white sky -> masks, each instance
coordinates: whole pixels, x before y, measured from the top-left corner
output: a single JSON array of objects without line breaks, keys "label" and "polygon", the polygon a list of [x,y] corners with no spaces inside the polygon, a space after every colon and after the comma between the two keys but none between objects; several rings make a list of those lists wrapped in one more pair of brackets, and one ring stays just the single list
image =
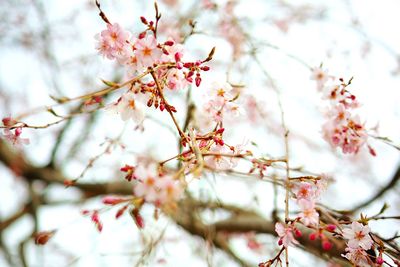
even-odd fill
[{"label": "white sky", "polygon": [[[277,1],[241,0],[236,12],[256,42],[267,42],[279,47],[279,51],[268,48],[260,49],[259,57],[276,81],[281,91],[288,127],[294,135],[299,134],[315,145],[294,138],[291,143],[292,164],[317,172],[333,173],[336,181],[322,199],[323,203],[335,203],[335,208],[348,208],[364,199],[390,177],[399,160],[398,151],[379,142],[371,141],[378,154],[376,158],[369,156],[366,149],[354,157],[330,149],[321,136],[320,129],[324,104],[317,94],[309,70],[284,54],[295,55],[312,66],[317,66],[322,62],[331,74],[348,78],[355,76],[351,88],[363,104],[360,114],[370,128],[379,123],[381,135],[400,143],[399,73],[391,74],[398,67],[394,53],[399,55],[400,39],[398,33],[400,2],[394,0],[375,1],[371,0],[337,1],[292,1],[299,5],[305,3],[325,9],[326,18],[319,20],[311,19],[303,24],[294,23],[287,34],[282,33],[270,22],[285,15]],[[13,15],[0,21],[0,32],[7,33],[0,38],[0,91],[11,96],[11,100],[1,99],[0,113],[2,117],[35,107],[52,103],[49,94],[57,95],[52,82],[54,76],[63,94],[72,97],[100,87],[100,78],[112,80],[116,65],[95,55],[93,36],[103,29],[104,25],[93,8],[86,8],[88,1],[43,1],[50,26],[69,17],[67,25],[56,24],[50,35],[57,38],[50,44],[62,68],[54,73],[54,66],[46,65],[37,53],[13,44],[22,34],[35,34],[44,19],[39,20],[29,1],[2,1],[6,2],[0,9],[0,15],[7,13]],[[129,217],[116,221],[112,219],[113,212],[104,216],[105,230],[101,235],[97,233],[87,218],[82,218],[79,213],[80,207],[66,205],[52,208],[43,208],[40,212],[40,226],[43,230],[55,228],[61,229],[49,246],[38,248],[30,244],[29,262],[36,266],[63,266],[73,258],[81,257],[70,266],[131,266],[134,257],[125,254],[139,250],[139,233]],[[251,206],[267,214],[272,208],[272,189],[269,184],[250,183],[218,177],[215,181],[206,179],[192,183],[189,189],[213,197],[216,191],[220,199],[243,206]],[[225,80],[231,50],[230,46],[213,32],[218,16],[205,11],[198,19],[198,28],[213,36],[194,36],[188,40],[187,50],[205,56],[212,46],[217,46],[212,72],[206,75],[202,87],[194,90],[194,97],[200,97],[211,80]],[[174,241],[166,241],[148,266],[206,266],[204,245],[170,225],[166,235]],[[150,153],[160,159],[172,156],[176,149],[175,140],[171,133],[154,122],[147,121],[144,133],[132,132],[133,125],[128,125],[124,139],[129,145],[128,151],[139,153]],[[79,175],[89,159],[99,152],[104,138],[116,136],[124,126],[117,117],[101,115],[101,122],[93,131],[84,151],[63,170],[72,177]],[[282,156],[283,150],[282,140],[261,126],[244,122],[227,130],[227,139],[232,143],[241,143],[244,138],[257,143],[256,153],[267,153],[276,157]],[[102,1],[103,7],[110,19],[135,32],[140,29],[138,17],[142,15],[153,16],[152,1],[121,1]],[[234,81],[242,82],[263,102],[272,119],[279,120],[275,94],[265,88],[265,80],[252,63],[244,72],[232,71]],[[24,150],[36,164],[46,164],[57,127],[50,129],[39,131],[26,130],[23,134],[30,137],[32,144]],[[0,171],[2,177],[0,214],[2,218],[9,216],[24,199],[15,197],[23,194],[24,188],[2,167]],[[103,179],[116,174],[119,167],[133,157],[127,153],[116,152],[113,156],[101,159],[86,179]],[[32,222],[26,217],[4,234],[13,251],[29,231]],[[393,229],[399,229],[399,223],[380,222],[371,224],[373,230],[386,235],[393,234]],[[167,224],[166,220],[152,222],[150,207],[144,214],[149,224],[145,234],[149,236]],[[294,266],[310,266],[312,257],[292,251]],[[381,202],[388,201],[392,206],[387,214],[399,214],[399,198],[389,194]],[[60,198],[74,199],[79,195],[58,187],[52,194]],[[257,255],[247,252],[239,254],[255,263],[266,259],[267,254]],[[214,260],[215,266],[234,266],[218,253]],[[164,21],[171,19],[173,10],[160,3]],[[277,247],[274,240],[262,236],[267,252]],[[26,19],[21,26],[10,29],[10,23],[21,16]],[[30,119],[36,124],[47,122],[50,116],[37,116]],[[371,42],[371,50],[364,58],[360,55],[367,41]],[[191,1],[184,1],[180,13],[184,14],[189,11]],[[74,125],[75,135],[80,133],[85,124],[78,122]],[[351,24],[352,16],[356,16],[361,24],[359,30]],[[83,207],[99,208],[101,204],[97,201],[91,201]],[[183,93],[179,97],[169,96],[179,107]],[[145,140],[157,140],[170,144],[166,147]],[[65,259],[60,251],[68,251],[73,257]],[[369,207],[368,214],[376,213],[380,207]],[[168,263],[157,265],[156,260],[165,257]],[[244,244],[235,241],[235,247],[243,250]],[[81,62],[76,59],[88,55],[87,62]],[[165,113],[158,119],[169,123]],[[246,65],[250,59],[244,58],[239,64]],[[312,266],[325,266],[320,261]],[[65,146],[72,142],[72,133]],[[158,112],[151,112],[151,116],[159,116]],[[259,207],[254,202],[255,196],[259,201]],[[7,265],[0,260],[0,266]],[[303,258],[307,264],[301,265]],[[35,43],[36,48],[43,44]]]}]

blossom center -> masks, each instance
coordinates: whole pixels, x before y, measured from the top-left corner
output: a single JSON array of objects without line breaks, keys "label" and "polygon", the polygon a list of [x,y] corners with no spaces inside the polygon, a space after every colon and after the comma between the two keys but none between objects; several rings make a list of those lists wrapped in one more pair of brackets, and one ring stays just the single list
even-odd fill
[{"label": "blossom center", "polygon": [[129,100],[128,105],[131,109],[135,109],[135,100]]},{"label": "blossom center", "polygon": [[150,48],[146,47],[145,48],[143,51],[144,56],[151,56],[152,50]]}]

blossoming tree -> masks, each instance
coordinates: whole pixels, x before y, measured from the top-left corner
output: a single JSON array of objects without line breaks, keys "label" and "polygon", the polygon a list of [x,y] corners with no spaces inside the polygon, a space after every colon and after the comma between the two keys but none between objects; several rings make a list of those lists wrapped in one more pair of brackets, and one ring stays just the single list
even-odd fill
[{"label": "blossoming tree", "polygon": [[[9,214],[0,220],[0,245],[5,265],[88,265],[111,264],[145,266],[207,266],[367,266],[400,266],[398,196],[392,194],[400,177],[400,169],[390,174],[398,156],[398,116],[373,118],[369,113],[379,113],[374,103],[380,102],[359,89],[357,60],[370,64],[382,53],[398,64],[399,54],[387,44],[370,37],[357,15],[357,4],[346,0],[338,7],[348,11],[350,35],[340,28],[341,40],[359,34],[359,46],[338,46],[332,51],[315,47],[324,52],[316,57],[296,34],[316,25],[324,25],[336,14],[323,5],[293,5],[279,0],[272,4],[257,0],[252,7],[245,1],[165,1],[136,3],[136,18],[132,8],[115,9],[98,1],[83,4],[84,11],[73,10],[69,16],[60,14],[61,7],[50,7],[36,0],[28,9],[10,1],[6,4],[18,14],[17,19],[3,19],[4,25],[20,25],[21,32],[10,31],[10,41],[37,53],[47,67],[50,91],[41,96],[33,96],[42,84],[29,91],[13,91],[15,84],[5,83],[10,89],[2,89],[2,133],[0,141],[0,160],[11,187],[5,187],[2,192],[19,192],[2,199]],[[93,56],[86,57],[72,44],[78,33],[89,36]],[[15,247],[9,235],[21,229],[29,229]],[[357,177],[376,175],[378,184],[370,180],[361,186]],[[88,13],[98,31],[94,38],[89,32]],[[386,99],[387,114],[391,114],[398,105]],[[396,69],[388,75],[387,68],[383,76],[398,82]],[[340,49],[360,52],[356,60]],[[386,185],[376,188],[385,179],[379,179],[386,171],[389,178]],[[397,93],[387,92],[380,93],[395,99]],[[62,32],[63,27],[76,29],[74,33]],[[325,26],[314,31],[324,37]],[[28,25],[35,25],[39,30],[31,32]],[[17,225],[28,216],[32,221]],[[382,171],[383,161],[390,170]],[[106,247],[89,250],[93,245]],[[18,76],[19,86],[24,78]],[[82,251],[90,258],[83,259]]]}]

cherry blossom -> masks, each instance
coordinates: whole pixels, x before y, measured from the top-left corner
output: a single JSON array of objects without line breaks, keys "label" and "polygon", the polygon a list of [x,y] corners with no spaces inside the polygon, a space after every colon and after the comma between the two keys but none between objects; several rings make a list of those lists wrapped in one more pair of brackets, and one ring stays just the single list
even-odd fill
[{"label": "cherry blossom", "polygon": [[183,190],[181,183],[170,175],[167,174],[161,175],[156,171],[156,166],[151,165],[146,167],[140,166],[135,169],[135,174],[138,178],[134,186],[133,190],[136,197],[141,197],[147,202],[152,203],[158,205],[162,205],[167,204],[173,202],[177,200],[181,197]]},{"label": "cherry blossom", "polygon": [[291,226],[284,226],[281,222],[280,224],[279,222],[275,224],[275,230],[279,237],[279,244],[282,245],[287,248],[289,246],[293,246],[299,244],[297,240],[294,237],[293,231],[294,231],[293,227]]},{"label": "cherry blossom", "polygon": [[301,182],[299,183],[295,183],[292,190],[294,193],[298,201],[303,200],[301,199],[311,201],[315,196],[315,187],[311,184],[307,182]]},{"label": "cherry blossom", "polygon": [[178,200],[182,195],[183,190],[182,186],[179,181],[175,179],[170,175],[165,175],[161,177],[156,181],[156,185],[159,191],[157,202],[162,204]]},{"label": "cherry blossom", "polygon": [[329,79],[330,77],[327,70],[322,68],[323,67],[317,67],[312,70],[311,79],[316,81],[317,83],[317,89],[321,91],[324,87],[326,83]]},{"label": "cherry blossom", "polygon": [[366,143],[368,136],[364,125],[360,123],[358,115],[353,117],[349,118],[343,122],[337,122],[337,118],[334,118],[334,120],[327,121],[323,126],[323,130],[324,138],[330,143],[332,147],[341,147],[344,154],[345,153],[357,153],[361,147]]},{"label": "cherry blossom", "polygon": [[369,235],[370,231],[370,229],[367,225],[365,226],[362,224],[358,222],[352,222],[351,227],[344,228],[343,231],[343,237],[348,240],[348,247],[351,248],[355,249],[359,247],[364,248],[362,249],[366,250],[370,249],[373,243],[373,241]]},{"label": "cherry blossom", "polygon": [[343,257],[348,259],[351,263],[355,264],[355,266],[360,267],[369,267],[374,266],[373,262],[369,259],[368,255],[365,250],[359,247],[355,248],[348,247],[347,249],[346,247],[346,254],[342,254]]},{"label": "cherry blossom", "polygon": [[129,92],[122,95],[118,102],[108,106],[108,110],[113,113],[116,113],[120,115],[122,120],[125,121],[131,119],[136,123],[140,124],[143,121],[144,117],[144,110],[143,112],[144,107],[142,103],[138,100],[138,94],[132,93],[134,92],[129,91]]},{"label": "cherry blossom", "polygon": [[301,199],[298,203],[302,211],[301,212],[298,216],[300,217],[302,223],[306,226],[317,226],[319,222],[319,215],[317,211],[315,209],[315,204],[312,202],[305,199]]},{"label": "cherry blossom", "polygon": [[223,145],[213,145],[209,151],[210,152],[217,155],[214,155],[205,157],[205,163],[212,168],[224,170],[231,168],[232,164],[231,160],[229,158],[218,154],[232,154],[232,151],[227,147]]},{"label": "cherry blossom", "polygon": [[115,59],[118,55],[125,54],[129,46],[127,42],[131,36],[130,32],[123,29],[121,27],[117,22],[113,24],[107,24],[107,29],[102,31],[101,33],[95,36],[98,42],[96,48],[100,54],[109,59]]},{"label": "cherry blossom", "polygon": [[22,138],[21,136],[22,132],[22,128],[16,128],[15,130],[5,129],[3,131],[4,138],[14,145],[16,146],[21,145],[28,145],[30,142],[31,141],[27,138]]},{"label": "cherry blossom", "polygon": [[162,51],[157,47],[157,42],[156,38],[152,35],[148,34],[144,38],[136,40],[135,46],[136,50],[135,53],[137,61],[137,63],[141,66],[146,68],[151,66],[159,61],[162,55]]},{"label": "cherry blossom", "polygon": [[183,89],[187,87],[189,83],[186,79],[185,76],[181,70],[174,68],[176,69],[172,69],[168,70],[166,77],[166,84],[169,89],[174,90],[179,90]]}]

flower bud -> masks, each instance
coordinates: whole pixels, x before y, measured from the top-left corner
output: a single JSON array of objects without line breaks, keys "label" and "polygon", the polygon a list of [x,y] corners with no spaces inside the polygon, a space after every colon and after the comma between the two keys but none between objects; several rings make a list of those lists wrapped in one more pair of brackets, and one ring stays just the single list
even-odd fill
[{"label": "flower bud", "polygon": [[322,242],[322,248],[327,251],[331,249],[333,246],[334,245],[330,242],[326,240]]},{"label": "flower bud", "polygon": [[37,245],[45,245],[50,239],[54,235],[55,231],[44,231],[42,232],[36,233],[34,237],[35,243]]},{"label": "flower bud", "polygon": [[141,16],[140,19],[143,24],[147,25],[148,23],[148,22],[145,17]]}]

